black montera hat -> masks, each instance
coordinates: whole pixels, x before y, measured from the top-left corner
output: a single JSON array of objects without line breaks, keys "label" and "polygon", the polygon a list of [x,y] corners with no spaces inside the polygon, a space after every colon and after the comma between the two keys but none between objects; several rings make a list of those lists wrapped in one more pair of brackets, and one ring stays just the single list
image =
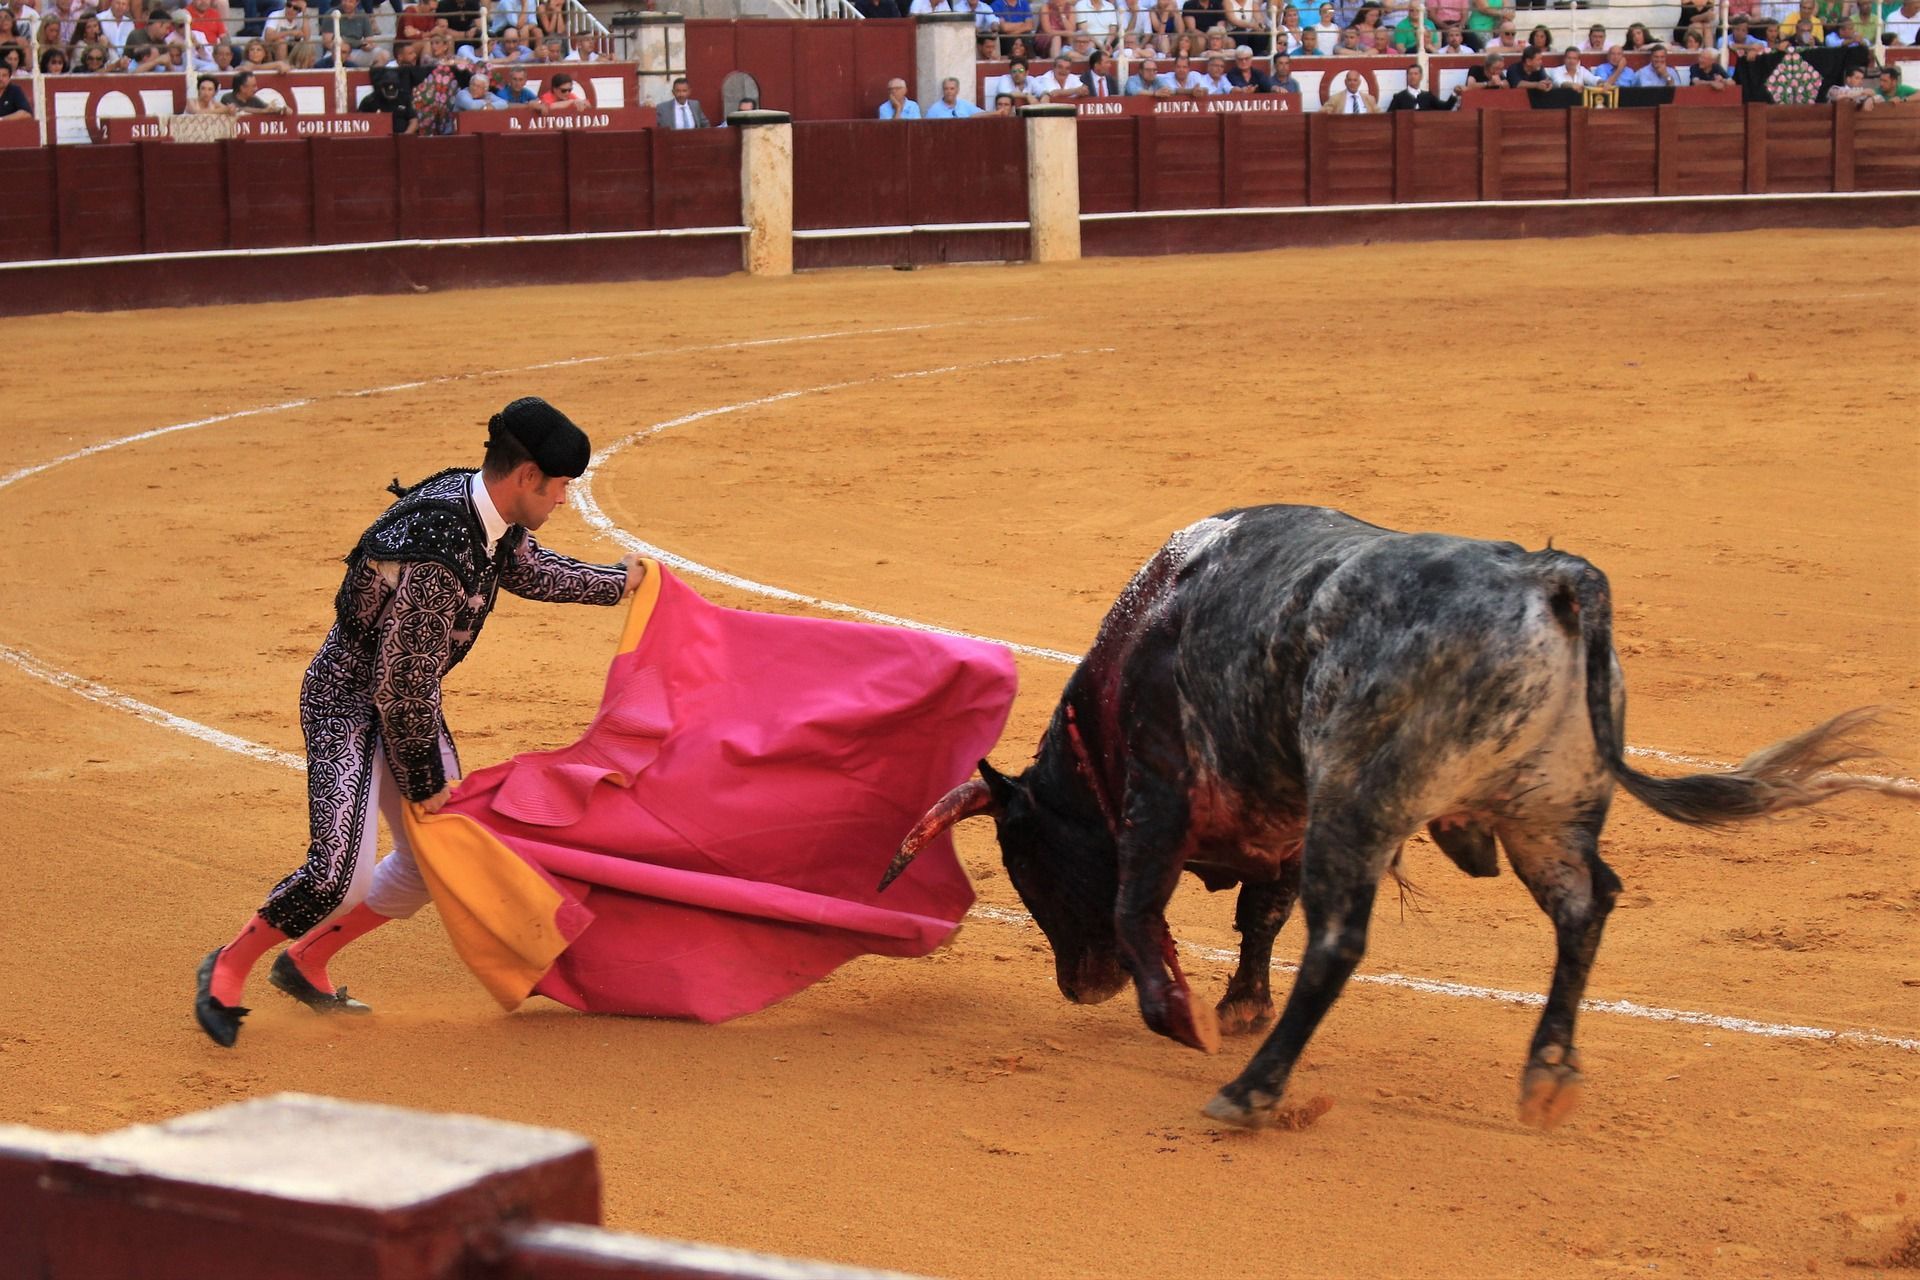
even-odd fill
[{"label": "black montera hat", "polygon": [[588,437],[563,413],[540,397],[523,397],[512,402],[489,420],[489,441],[503,433],[519,443],[546,475],[576,478],[583,474],[589,462],[591,447]]}]

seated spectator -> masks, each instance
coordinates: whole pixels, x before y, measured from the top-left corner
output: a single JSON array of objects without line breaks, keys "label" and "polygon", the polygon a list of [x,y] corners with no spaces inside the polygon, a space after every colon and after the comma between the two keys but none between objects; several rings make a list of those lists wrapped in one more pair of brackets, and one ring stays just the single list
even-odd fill
[{"label": "seated spectator", "polygon": [[966,119],[982,114],[982,109],[974,103],[959,98],[960,82],[956,77],[948,77],[942,80],[940,99],[929,106],[922,117],[929,120],[946,119]]},{"label": "seated spectator", "polygon": [[993,0],[992,9],[997,25],[997,30],[1004,43],[1010,37],[1031,35],[1036,29],[1035,18],[1030,0]]},{"label": "seated spectator", "polygon": [[1608,48],[1606,64],[1597,69],[1596,76],[1600,87],[1627,89],[1637,87],[1639,82],[1637,74],[1627,62],[1624,51],[1617,44]]},{"label": "seated spectator", "polygon": [[1515,28],[1511,22],[1503,22],[1496,28],[1488,32],[1482,40],[1481,48],[1483,52],[1498,51],[1509,54],[1518,53],[1521,47],[1516,35]]},{"label": "seated spectator", "polygon": [[396,26],[396,48],[402,42],[425,40],[437,27],[439,21],[436,8],[436,0],[412,0],[398,15]]},{"label": "seated spectator", "polygon": [[1356,57],[1369,55],[1370,50],[1362,44],[1362,34],[1358,27],[1349,27],[1342,32],[1338,43],[1330,56],[1343,57]]},{"label": "seated spectator", "polygon": [[1037,100],[1038,95],[1028,80],[1028,61],[1023,58],[1014,58],[1006,74],[989,79],[986,83],[985,92],[990,99],[1005,94],[1013,97],[1018,106]]},{"label": "seated spectator", "polygon": [[272,59],[264,40],[255,39],[248,42],[243,52],[239,66],[256,74],[283,73],[293,69],[285,61]]},{"label": "seated spectator", "polygon": [[1206,94],[1220,96],[1230,94],[1233,90],[1233,86],[1226,73],[1227,63],[1224,56],[1216,54],[1209,57],[1203,83]]},{"label": "seated spectator", "polygon": [[1503,20],[1509,19],[1511,12],[1506,0],[1469,0],[1471,11],[1468,16],[1465,27],[1468,45],[1477,49],[1499,29]]},{"label": "seated spectator", "polygon": [[[479,0],[438,0],[436,7],[436,17],[455,38],[464,41],[477,42],[481,36],[478,9]],[[430,122],[423,122],[423,131],[430,131]]]},{"label": "seated spectator", "polygon": [[1826,35],[1824,43],[1828,47],[1862,47],[1866,43],[1860,36],[1857,25],[1852,18],[1844,18],[1839,24],[1837,30],[1831,31]]},{"label": "seated spectator", "polygon": [[1331,4],[1324,4],[1319,7],[1315,24],[1312,29],[1320,33],[1323,46],[1337,45],[1342,28],[1338,23],[1335,6]]},{"label": "seated spectator", "polygon": [[1884,27],[1889,43],[1905,46],[1920,44],[1920,0],[1904,0],[1901,4],[1888,6],[1883,13]]},{"label": "seated spectator", "polygon": [[[1799,0],[1796,11],[1785,18],[1780,25],[1781,32],[1790,37],[1810,28],[1814,43],[1824,42],[1826,32],[1816,4],[1816,0]],[[1795,43],[1806,43],[1803,39]]]},{"label": "seated spectator", "polygon": [[1465,42],[1465,33],[1458,25],[1442,28],[1440,46],[1435,52],[1444,55],[1460,55],[1474,52]]},{"label": "seated spectator", "polygon": [[1599,78],[1583,67],[1579,49],[1569,46],[1564,52],[1562,65],[1548,70],[1549,78],[1556,87],[1579,90],[1598,85]]},{"label": "seated spectator", "polygon": [[[104,39],[110,49],[115,69],[119,69],[118,62],[123,58],[127,41],[140,25],[132,13],[130,0],[110,0],[109,9],[100,14]],[[4,28],[0,26],[0,43],[5,41]]]},{"label": "seated spectator", "polygon": [[210,47],[231,37],[223,9],[212,0],[191,0],[186,9],[188,29],[199,35],[206,46]]},{"label": "seated spectator", "polygon": [[230,41],[223,41],[214,45],[208,52],[211,72],[218,75],[228,75],[240,65],[241,58],[239,49]]},{"label": "seated spectator", "polygon": [[1112,72],[1112,61],[1105,52],[1095,49],[1088,55],[1088,69],[1078,77],[1087,95],[1093,97],[1103,97],[1118,96],[1119,86]]},{"label": "seated spectator", "polygon": [[1580,52],[1585,56],[1604,59],[1608,47],[1607,30],[1603,23],[1594,23],[1589,29],[1587,42]]},{"label": "seated spectator", "polygon": [[1648,63],[1637,72],[1637,85],[1643,88],[1678,88],[1683,83],[1680,75],[1668,64],[1667,53],[1663,45],[1653,45]]},{"label": "seated spectator", "polygon": [[1394,44],[1394,29],[1385,27],[1373,28],[1371,45],[1366,52],[1372,56],[1393,56],[1399,53]]},{"label": "seated spectator", "polygon": [[672,83],[670,100],[660,104],[656,109],[657,124],[658,128],[681,130],[711,127],[700,103],[692,96],[689,81],[684,77],[678,77]]},{"label": "seated spectator", "polygon": [[1341,89],[1330,95],[1321,110],[1338,115],[1374,114],[1379,110],[1377,101],[1368,90],[1359,71],[1347,71]]},{"label": "seated spectator", "polygon": [[1537,25],[1530,30],[1523,47],[1536,49],[1540,54],[1543,65],[1551,58],[1553,33],[1544,25]]},{"label": "seated spectator", "polygon": [[1072,9],[1076,29],[1088,35],[1093,45],[1107,50],[1117,45],[1122,15],[1120,9],[1112,0],[1077,0]]},{"label": "seated spectator", "polygon": [[1136,65],[1134,72],[1129,75],[1123,90],[1126,96],[1170,97],[1174,91],[1171,77],[1159,73],[1157,60],[1150,54],[1145,54]]},{"label": "seated spectator", "polygon": [[204,75],[197,78],[195,97],[186,103],[186,113],[192,115],[211,115],[232,116],[237,114],[237,107],[218,101],[218,82],[213,76]]},{"label": "seated spectator", "polygon": [[1671,40],[1677,44],[1683,42],[1687,33],[1691,32],[1701,35],[1703,42],[1711,38],[1717,18],[1719,0],[1682,0],[1677,21],[1671,33]]},{"label": "seated spectator", "polygon": [[1015,100],[1012,94],[1002,93],[995,96],[993,114],[1002,117],[1012,117],[1015,113]]},{"label": "seated spectator", "polygon": [[919,120],[922,114],[917,103],[908,98],[906,81],[897,77],[887,82],[888,97],[879,105],[878,118],[882,120]]},{"label": "seated spectator", "polygon": [[1422,66],[1417,62],[1407,69],[1407,87],[1391,96],[1386,108],[1387,112],[1406,111],[1441,111],[1453,109],[1455,103],[1450,99],[1441,99],[1425,88],[1425,76]]},{"label": "seated spectator", "polygon": [[386,113],[391,117],[393,133],[397,135],[413,134],[417,129],[417,121],[410,95],[403,92],[405,72],[396,73],[387,69],[376,69],[370,73],[370,91],[361,97],[356,109],[363,114]]},{"label": "seated spectator", "polygon": [[1322,42],[1321,34],[1318,28],[1311,28],[1304,31],[1299,46],[1288,49],[1288,56],[1297,57],[1308,57],[1323,56],[1329,47]]},{"label": "seated spectator", "polygon": [[1224,23],[1220,29],[1233,41],[1234,49],[1244,44],[1263,56],[1270,52],[1270,42],[1266,33],[1269,25],[1265,0],[1224,0],[1223,9]]},{"label": "seated spectator", "polygon": [[288,110],[283,103],[260,96],[256,75],[248,71],[242,71],[235,74],[230,91],[219,99],[220,104],[232,107],[238,114],[285,114]]},{"label": "seated spectator", "polygon": [[1711,86],[1717,90],[1726,91],[1736,87],[1727,71],[1721,64],[1715,52],[1703,47],[1696,52],[1695,62],[1690,71],[1690,83],[1699,86]]},{"label": "seated spectator", "polygon": [[[1440,43],[1438,37],[1448,26],[1463,27],[1471,11],[1468,0],[1429,0],[1426,6],[1427,17],[1434,30],[1434,44]],[[1412,6],[1408,5],[1408,19],[1410,21]]]},{"label": "seated spectator", "polygon": [[1848,69],[1841,83],[1831,87],[1826,96],[1828,102],[1849,104],[1864,110],[1870,110],[1874,105],[1877,96],[1867,82],[1867,68],[1857,65]]},{"label": "seated spectator", "polygon": [[417,67],[421,65],[422,46],[423,42],[415,41],[397,41],[394,48],[394,57],[385,65],[389,67]]},{"label": "seated spectator", "polygon": [[1469,68],[1463,90],[1470,90],[1506,87],[1505,60],[1503,53],[1497,51],[1486,54],[1480,65]]},{"label": "seated spectator", "polygon": [[1168,77],[1176,94],[1195,96],[1203,96],[1207,94],[1206,78],[1192,68],[1189,56],[1183,53],[1175,56],[1173,68]]},{"label": "seated spectator", "polygon": [[1409,18],[1387,29],[1390,45],[1394,52],[1411,52],[1417,47],[1433,51],[1440,44],[1440,28],[1431,15],[1430,9],[1429,14],[1423,25],[1417,25]]},{"label": "seated spectator", "polygon": [[70,63],[65,50],[57,47],[44,50],[39,61],[39,71],[42,76],[58,75],[68,73]]},{"label": "seated spectator", "polygon": [[11,67],[0,63],[0,120],[18,114],[33,115],[31,101],[20,85],[13,83]]},{"label": "seated spectator", "polygon": [[450,31],[442,29],[430,34],[426,40],[419,56],[419,64],[426,67],[434,67],[454,61],[457,55],[454,45],[454,36]]},{"label": "seated spectator", "polygon": [[505,107],[530,106],[537,104],[538,98],[534,91],[527,85],[527,73],[524,67],[511,66],[500,69],[497,78],[490,76],[490,94]]},{"label": "seated spectator", "polygon": [[268,15],[262,35],[275,60],[286,62],[297,70],[311,67],[317,56],[314,24],[305,0],[285,0],[284,6]]},{"label": "seated spectator", "polygon": [[140,72],[163,70],[177,63],[180,51],[181,38],[175,30],[172,18],[162,7],[156,7],[148,16],[145,26],[128,37],[125,50],[129,70]]},{"label": "seated spectator", "polygon": [[1050,70],[1032,82],[1034,93],[1048,100],[1064,100],[1084,96],[1087,87],[1071,72],[1072,60],[1064,55],[1055,58]]},{"label": "seated spectator", "polygon": [[1226,75],[1235,90],[1245,93],[1269,94],[1275,91],[1274,79],[1256,66],[1252,49],[1243,44],[1236,49],[1235,62]]},{"label": "seated spectator", "polygon": [[1649,29],[1642,22],[1633,22],[1627,29],[1622,42],[1623,46],[1627,52],[1646,51],[1652,46],[1653,42]]},{"label": "seated spectator", "polygon": [[1732,18],[1728,25],[1728,34],[1716,43],[1721,47],[1730,47],[1737,50],[1749,46],[1764,50],[1769,47],[1766,41],[1751,34],[1749,21],[1745,16]]},{"label": "seated spectator", "polygon": [[490,92],[490,77],[485,70],[476,70],[471,73],[467,86],[456,91],[453,98],[453,110],[457,113],[490,110],[505,110],[506,104]]},{"label": "seated spectator", "polygon": [[320,40],[322,55],[316,66],[334,67],[336,58],[343,58],[346,65],[360,69],[384,64],[387,59],[378,42],[378,32],[372,16],[361,9],[361,0],[338,0],[337,8],[340,49],[334,47],[334,18],[330,15],[322,20]]},{"label": "seated spectator", "polygon": [[1069,0],[1045,0],[1038,17],[1034,47],[1042,56],[1051,57],[1057,55],[1066,45],[1075,28],[1075,19]]},{"label": "seated spectator", "polygon": [[1300,84],[1292,74],[1291,59],[1284,54],[1273,59],[1273,69],[1270,77],[1274,85],[1274,91],[1285,93],[1300,94]]},{"label": "seated spectator", "polygon": [[[536,106],[544,116],[583,114],[593,109],[584,92],[568,72],[556,72],[547,79],[546,86],[537,99]],[[705,118],[703,111],[699,117],[704,124]]]},{"label": "seated spectator", "polygon": [[528,63],[540,60],[535,51],[524,43],[519,28],[508,27],[503,29],[487,51],[488,61],[495,64]]},{"label": "seated spectator", "polygon": [[1919,90],[1902,82],[1901,68],[1893,64],[1886,64],[1879,69],[1878,80],[1877,101],[1883,103],[1902,104],[1913,98]]},{"label": "seated spectator", "polygon": [[549,64],[577,62],[582,61],[581,55],[577,49],[570,50],[564,38],[558,34],[546,35],[542,43],[536,61]]},{"label": "seated spectator", "polygon": [[67,40],[70,56],[78,46],[93,44],[105,44],[105,39],[101,21],[95,12],[89,10],[74,21],[71,37]]}]

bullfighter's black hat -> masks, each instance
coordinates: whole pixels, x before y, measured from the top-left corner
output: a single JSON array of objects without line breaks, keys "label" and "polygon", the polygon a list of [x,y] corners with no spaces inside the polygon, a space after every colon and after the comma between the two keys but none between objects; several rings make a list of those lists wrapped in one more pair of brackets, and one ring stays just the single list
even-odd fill
[{"label": "bullfighter's black hat", "polygon": [[591,452],[589,438],[566,415],[540,397],[523,397],[512,402],[489,420],[489,442],[503,434],[517,442],[547,476],[577,478],[586,470]]}]

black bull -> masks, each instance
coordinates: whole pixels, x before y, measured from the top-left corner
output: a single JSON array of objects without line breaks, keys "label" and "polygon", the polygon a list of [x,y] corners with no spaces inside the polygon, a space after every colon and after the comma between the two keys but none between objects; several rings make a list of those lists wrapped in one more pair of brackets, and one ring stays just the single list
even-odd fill
[{"label": "black bull", "polygon": [[[1309,938],[1281,1019],[1241,1074],[1205,1108],[1218,1120],[1256,1126],[1274,1115],[1297,1057],[1363,955],[1377,883],[1421,827],[1470,876],[1498,874],[1497,842],[1556,930],[1556,970],[1521,1080],[1521,1119],[1548,1128],[1574,1107],[1580,1082],[1573,1021],[1620,881],[1597,853],[1615,783],[1666,817],[1705,827],[1755,817],[1861,788],[1912,794],[1903,784],[1831,771],[1863,753],[1845,739],[1871,717],[1855,711],[1755,754],[1732,772],[1657,779],[1631,769],[1623,758],[1624,691],[1612,643],[1607,579],[1575,555],[1440,535],[1392,533],[1322,507],[1267,506],[1227,512],[1180,531],[1134,578],[1105,618],[1093,647],[1071,677],[1030,768],[1012,779],[981,762],[981,778],[953,791],[915,827],[886,873],[883,889],[934,834],[971,815],[992,814],[1009,877],[1054,949],[1059,987],[1071,1001],[1101,1002],[1134,980],[1144,1021],[1156,1032],[1211,1052],[1221,1030],[1250,1031],[1272,1018],[1269,973],[1274,938],[1300,896]],[[1163,911],[1184,868],[1216,890],[1238,885],[1239,964],[1215,1012],[1194,998],[1180,969]]]}]

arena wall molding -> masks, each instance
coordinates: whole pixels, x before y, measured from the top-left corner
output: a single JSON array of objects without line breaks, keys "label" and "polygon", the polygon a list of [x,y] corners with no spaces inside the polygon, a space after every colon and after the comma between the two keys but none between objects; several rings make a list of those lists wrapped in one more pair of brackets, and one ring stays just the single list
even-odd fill
[{"label": "arena wall molding", "polygon": [[[1920,206],[1920,108],[1747,105],[1741,110],[1673,105],[1651,109],[1399,114],[1358,117],[1287,113],[1077,118],[1070,107],[1023,108],[1024,119],[793,122],[782,112],[736,113],[729,129],[477,134],[448,137],[325,137],[0,148],[0,314],[262,300],[526,283],[639,279],[817,268],[1242,250],[1387,239],[1467,238],[1815,226],[1911,225]],[[745,136],[765,129],[757,184],[744,181]]]},{"label": "arena wall molding", "polygon": [[300,1094],[278,1094],[93,1137],[0,1125],[0,1275],[41,1280],[203,1280],[214,1275],[260,1280],[588,1280],[906,1280],[892,1274],[602,1231],[598,1159],[591,1142],[569,1133],[472,1116],[443,1115]]}]

